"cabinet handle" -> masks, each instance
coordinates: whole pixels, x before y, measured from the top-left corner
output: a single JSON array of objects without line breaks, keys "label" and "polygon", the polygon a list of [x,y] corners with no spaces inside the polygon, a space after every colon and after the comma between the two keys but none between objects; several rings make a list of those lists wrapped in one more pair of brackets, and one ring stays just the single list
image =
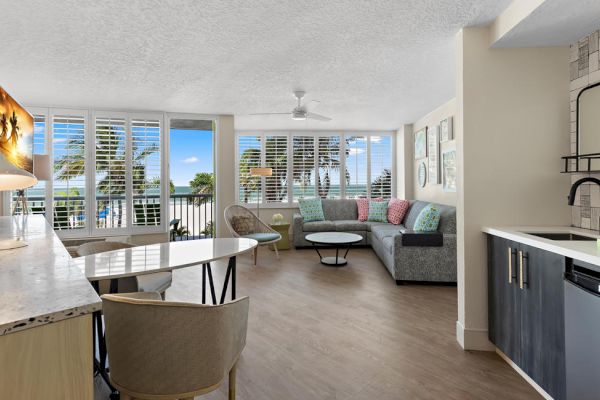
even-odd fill
[{"label": "cabinet handle", "polygon": [[519,288],[522,289],[523,289],[523,251],[519,251]]},{"label": "cabinet handle", "polygon": [[529,264],[528,253],[524,253],[523,258],[524,259],[523,268],[524,272],[522,273],[523,275],[522,282],[524,287],[528,287],[529,285]]},{"label": "cabinet handle", "polygon": [[511,284],[512,284],[512,258],[513,252],[511,247],[508,247],[508,283]]}]

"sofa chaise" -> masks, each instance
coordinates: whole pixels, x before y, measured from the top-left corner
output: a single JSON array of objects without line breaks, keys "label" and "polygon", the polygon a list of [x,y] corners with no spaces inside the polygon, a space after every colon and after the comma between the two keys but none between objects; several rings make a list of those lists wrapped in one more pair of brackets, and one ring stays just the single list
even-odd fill
[{"label": "sofa chaise", "polygon": [[[402,223],[398,225],[380,222],[358,221],[358,208],[355,200],[345,200],[323,199],[322,204],[325,221],[304,222],[303,217],[298,213],[293,216],[293,243],[297,248],[312,246],[304,237],[308,234],[318,232],[346,232],[360,234],[364,239],[358,245],[370,245],[398,284],[410,281],[456,283],[457,260],[456,255],[456,207],[420,201],[412,201]],[[412,231],[418,215],[429,204],[434,204],[441,213],[438,231],[429,233],[419,233]]]}]

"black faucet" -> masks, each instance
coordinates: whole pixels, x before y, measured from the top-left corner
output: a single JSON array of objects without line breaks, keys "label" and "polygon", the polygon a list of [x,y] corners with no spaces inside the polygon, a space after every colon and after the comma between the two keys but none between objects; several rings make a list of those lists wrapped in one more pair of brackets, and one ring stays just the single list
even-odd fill
[{"label": "black faucet", "polygon": [[570,190],[570,192],[568,196],[568,205],[572,206],[574,205],[576,192],[579,186],[584,183],[587,182],[593,182],[600,186],[600,179],[595,178],[591,177],[586,177],[576,181],[572,186]]}]

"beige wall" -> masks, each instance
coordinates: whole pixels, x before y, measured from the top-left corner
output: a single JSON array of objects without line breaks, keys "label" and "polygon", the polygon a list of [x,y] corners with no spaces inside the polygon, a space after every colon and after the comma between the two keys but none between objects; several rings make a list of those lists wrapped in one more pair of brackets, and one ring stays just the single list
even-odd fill
[{"label": "beige wall", "polygon": [[397,198],[404,199],[414,199],[413,184],[413,124],[405,124],[396,132],[396,192]]},{"label": "beige wall", "polygon": [[[412,189],[414,199],[455,206],[456,205],[457,193],[453,192],[444,192],[442,184],[430,184],[427,178],[425,187],[421,187],[418,183],[417,174],[419,164],[424,161],[427,166],[427,160],[414,160],[412,156],[405,155],[412,164],[412,178],[413,182]],[[456,99],[452,99],[413,123],[413,131],[416,132],[428,126],[432,126],[439,125],[440,121],[448,117],[454,117],[456,112]],[[441,166],[441,155],[443,151],[448,150],[455,149],[455,140],[440,143],[439,161]],[[440,166],[440,178],[442,173]]]},{"label": "beige wall", "polygon": [[485,237],[480,228],[489,225],[569,225],[570,213],[566,200],[569,178],[559,172],[561,168],[561,156],[569,151],[569,140],[565,133],[569,128],[569,48],[490,49],[489,44],[489,32],[487,28],[465,28],[458,35],[458,67],[455,129],[458,165],[457,231],[458,235],[458,306],[457,339],[465,349],[491,349],[487,336],[487,262]]}]

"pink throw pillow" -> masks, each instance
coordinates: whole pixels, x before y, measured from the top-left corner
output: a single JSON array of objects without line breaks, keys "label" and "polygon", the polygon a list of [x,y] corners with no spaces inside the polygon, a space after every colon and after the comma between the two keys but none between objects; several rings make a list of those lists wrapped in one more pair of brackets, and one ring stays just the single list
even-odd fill
[{"label": "pink throw pillow", "polygon": [[389,222],[398,226],[402,221],[411,203],[407,200],[401,200],[396,198],[392,198],[388,204],[388,212],[387,217]]},{"label": "pink throw pillow", "polygon": [[[362,222],[364,222],[368,220],[369,205],[369,201],[371,201],[367,198],[359,198],[357,199],[356,199],[358,210],[358,220]],[[371,200],[373,201],[383,201],[383,198],[379,197],[377,198]]]}]

